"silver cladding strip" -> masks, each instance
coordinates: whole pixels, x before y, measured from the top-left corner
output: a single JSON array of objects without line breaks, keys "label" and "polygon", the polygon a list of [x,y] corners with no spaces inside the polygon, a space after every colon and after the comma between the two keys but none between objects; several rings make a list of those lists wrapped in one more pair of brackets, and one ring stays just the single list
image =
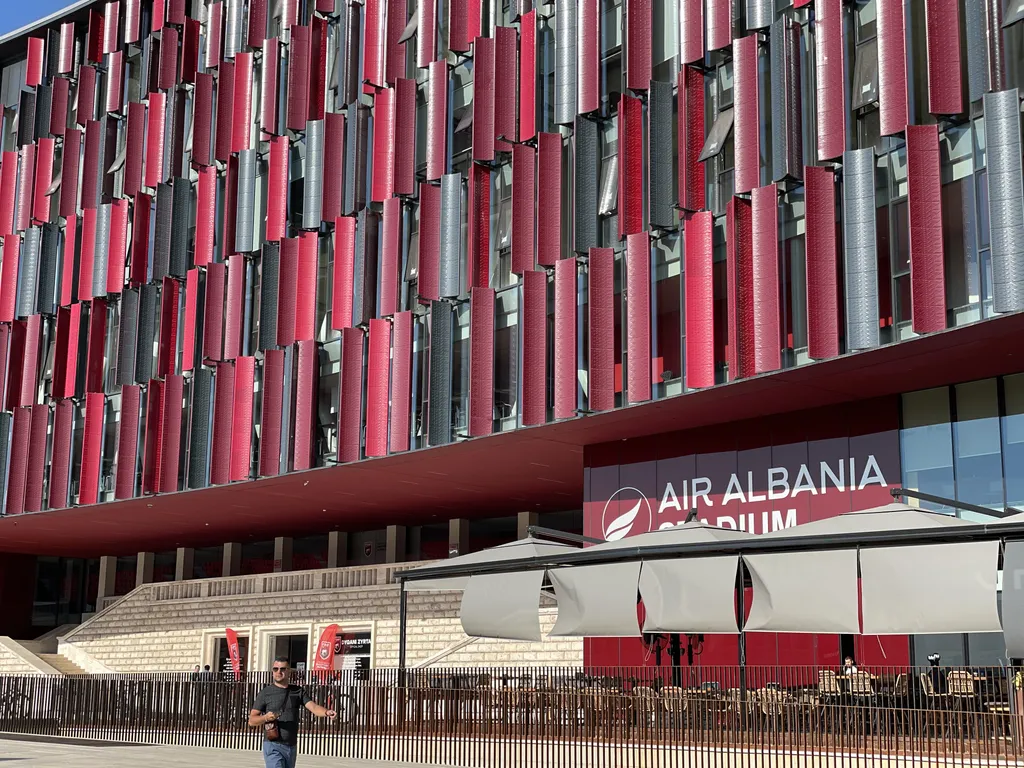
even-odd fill
[{"label": "silver cladding strip", "polygon": [[773,0],[746,0],[746,26],[748,30],[763,29],[769,27],[773,23],[774,17],[774,4]]},{"label": "silver cladding strip", "polygon": [[844,225],[847,347],[851,350],[867,349],[879,346],[879,312],[875,210],[874,149],[846,151],[843,156],[843,215]]},{"label": "silver cladding strip", "polygon": [[433,445],[441,445],[450,443],[452,438],[451,419],[451,393],[452,307],[447,301],[433,301],[431,305],[430,318],[431,325],[430,332],[428,423],[428,444]]},{"label": "silver cladding strip", "polygon": [[9,412],[4,411],[0,413],[0,467],[4,468],[0,473],[0,504],[2,509],[6,509],[6,498],[8,474],[8,462],[11,451],[11,444],[13,424],[13,414]]},{"label": "silver cladding strip", "polygon": [[574,173],[574,198],[575,252],[580,253],[587,253],[589,249],[599,245],[598,236],[599,138],[597,123],[580,116],[575,122]]},{"label": "silver cladding strip", "polygon": [[353,281],[354,285],[353,314],[353,325],[363,325],[376,315],[379,228],[380,220],[378,215],[365,209],[359,213],[357,221],[356,246],[354,257]]},{"label": "silver cladding strip", "polygon": [[673,105],[672,83],[651,80],[650,86],[648,110],[650,171],[648,176],[649,190],[649,217],[651,228],[672,229],[679,221],[675,209],[675,196],[673,190]]},{"label": "silver cladding strip", "polygon": [[35,313],[36,297],[38,282],[39,261],[41,246],[41,230],[37,227],[31,227],[25,231],[23,241],[20,262],[20,277],[18,286],[17,317],[26,317]]},{"label": "silver cladding strip", "polygon": [[156,213],[155,230],[153,238],[152,273],[152,280],[157,281],[168,275],[172,232],[173,190],[170,183],[162,183],[157,186],[156,197]]},{"label": "silver cladding strip", "polygon": [[260,286],[259,350],[263,351],[276,348],[277,344],[277,325],[279,278],[280,242],[265,242],[262,247]]},{"label": "silver cladding strip", "polygon": [[139,315],[137,327],[135,371],[135,383],[143,384],[148,382],[153,377],[154,365],[154,348],[158,326],[157,315],[159,307],[158,286],[152,283],[141,286],[141,295]]},{"label": "silver cladding strip", "polygon": [[246,149],[238,152],[238,177],[236,218],[235,227],[235,253],[248,253],[254,251],[255,203],[255,193],[257,150],[253,149]]},{"label": "silver cladding strip", "polygon": [[302,223],[302,228],[308,230],[319,229],[322,218],[322,194],[323,172],[324,136],[324,120],[313,120],[307,122],[305,139],[306,143],[303,196]]},{"label": "silver cladding strip", "polygon": [[45,224],[42,228],[36,308],[38,313],[52,315],[56,310],[56,303],[58,278],[59,246],[60,231],[56,224]]},{"label": "silver cladding strip", "polygon": [[790,19],[783,17],[772,23],[770,37],[772,134],[772,179],[777,182],[787,178],[801,179],[803,174],[801,110],[799,29]]},{"label": "silver cladding strip", "polygon": [[139,289],[127,288],[122,292],[120,304],[120,320],[118,346],[117,384],[122,385],[130,385],[135,383],[135,368],[138,318],[139,310]]},{"label": "silver cladding strip", "polygon": [[242,30],[243,25],[242,0],[225,0],[224,5],[224,58],[231,61],[241,48]]},{"label": "silver cladding strip", "polygon": [[184,279],[188,270],[188,257],[189,231],[191,219],[191,182],[186,178],[177,177],[172,180],[172,206],[171,239],[169,253],[169,274]]},{"label": "silver cladding strip", "polygon": [[982,98],[988,86],[988,69],[985,18],[985,0],[964,0],[968,86],[969,100],[974,102]]},{"label": "silver cladding strip", "polygon": [[462,178],[460,173],[442,175],[441,181],[440,240],[439,281],[439,296],[444,297],[455,297],[459,295],[461,284],[460,268],[462,249]]},{"label": "silver cladding strip", "polygon": [[1015,312],[1024,309],[1024,183],[1022,179],[1022,158],[1020,136],[1020,111],[1018,89],[985,94],[983,99],[987,153],[987,174],[993,281],[993,309],[997,312]]},{"label": "silver cladding strip", "polygon": [[555,122],[564,125],[572,125],[577,113],[577,0],[556,0],[556,15],[557,21],[555,47]]},{"label": "silver cladding strip", "polygon": [[109,246],[111,215],[111,204],[102,204],[97,211],[92,281],[93,295],[99,297],[104,297],[107,293],[106,289],[109,254]]},{"label": "silver cladding strip", "polygon": [[210,426],[212,421],[213,387],[213,372],[208,368],[198,365],[192,384],[192,401],[190,411],[188,477],[188,488],[193,489],[208,487],[209,483]]}]

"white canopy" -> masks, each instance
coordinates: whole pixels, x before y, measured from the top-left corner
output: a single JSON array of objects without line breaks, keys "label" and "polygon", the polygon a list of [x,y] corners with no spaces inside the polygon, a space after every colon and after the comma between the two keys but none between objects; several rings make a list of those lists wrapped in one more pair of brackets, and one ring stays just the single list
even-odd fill
[{"label": "white canopy", "polygon": [[[507,561],[512,565],[516,561],[535,557],[557,555],[579,550],[578,548],[567,544],[555,543],[529,537],[506,544],[453,558],[441,562],[436,562],[418,569],[411,569],[409,573],[427,569],[434,570]],[[406,583],[406,589],[412,591],[460,591],[465,590],[470,578],[466,575],[447,578],[442,577],[422,580],[411,580]]]}]

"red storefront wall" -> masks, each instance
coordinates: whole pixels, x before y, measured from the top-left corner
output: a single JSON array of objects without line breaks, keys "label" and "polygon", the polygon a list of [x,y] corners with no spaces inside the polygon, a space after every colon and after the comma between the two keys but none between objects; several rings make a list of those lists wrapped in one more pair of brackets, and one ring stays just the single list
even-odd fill
[{"label": "red storefront wall", "polygon": [[[690,509],[697,508],[698,518],[710,524],[761,533],[893,502],[888,489],[900,485],[900,463],[898,398],[882,398],[832,408],[783,414],[696,430],[676,432],[589,447],[585,455],[584,535],[602,539],[619,539],[683,522]],[[747,665],[839,665],[839,635],[746,633]],[[656,660],[640,638],[606,639],[585,640],[585,663],[591,666],[652,666]],[[909,644],[906,636],[855,636],[852,643],[859,664],[899,666],[909,664]],[[738,636],[708,634],[693,659],[694,666],[733,665],[738,664]],[[746,600],[748,611],[753,597],[748,588]]]}]

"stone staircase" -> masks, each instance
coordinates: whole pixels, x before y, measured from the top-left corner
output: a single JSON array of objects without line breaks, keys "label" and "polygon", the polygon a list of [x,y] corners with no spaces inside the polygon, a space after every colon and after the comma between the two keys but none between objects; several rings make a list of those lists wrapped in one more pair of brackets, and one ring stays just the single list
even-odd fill
[{"label": "stone staircase", "polygon": [[55,669],[63,675],[80,675],[85,674],[85,670],[64,656],[58,653],[42,653],[36,655],[44,662]]}]

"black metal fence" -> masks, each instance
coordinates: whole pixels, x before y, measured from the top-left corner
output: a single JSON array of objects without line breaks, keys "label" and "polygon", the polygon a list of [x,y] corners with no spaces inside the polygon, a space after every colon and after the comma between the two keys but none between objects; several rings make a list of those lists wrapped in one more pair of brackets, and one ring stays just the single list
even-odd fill
[{"label": "black metal fence", "polygon": [[[300,735],[301,753],[461,766],[642,766],[842,764],[872,765],[913,759],[948,765],[1024,763],[1024,716],[1018,703],[1020,679],[1009,669],[863,668],[852,674],[811,667],[685,667],[681,668],[527,668],[346,671],[326,677],[299,679],[315,700],[340,714],[333,723],[305,716]],[[246,718],[255,694],[270,681],[265,674],[248,674],[243,680],[197,679],[190,675],[0,676],[0,731],[134,743],[259,749],[263,731],[247,727]]]}]

